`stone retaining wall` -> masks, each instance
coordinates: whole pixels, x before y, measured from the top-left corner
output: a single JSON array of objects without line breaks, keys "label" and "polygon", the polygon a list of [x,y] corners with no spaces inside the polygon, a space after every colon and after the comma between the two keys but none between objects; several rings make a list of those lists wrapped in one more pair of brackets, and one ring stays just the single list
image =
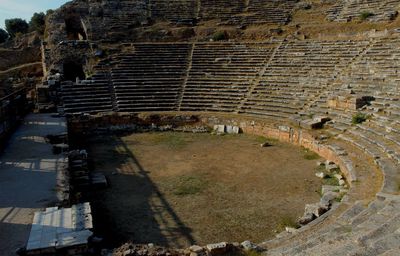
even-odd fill
[{"label": "stone retaining wall", "polygon": [[167,113],[153,114],[108,113],[110,114],[87,115],[71,117],[68,120],[68,128],[70,137],[78,135],[83,136],[96,133],[118,131],[136,131],[138,127],[161,127],[169,125],[174,128],[186,126],[194,126],[205,125],[211,127],[215,125],[222,124],[238,126],[243,133],[252,134],[277,139],[281,141],[304,147],[313,151],[322,157],[339,165],[350,184],[357,180],[352,164],[345,151],[339,147],[326,144],[316,135],[311,134],[309,131],[296,127],[239,115],[227,115],[211,113],[179,114]]}]

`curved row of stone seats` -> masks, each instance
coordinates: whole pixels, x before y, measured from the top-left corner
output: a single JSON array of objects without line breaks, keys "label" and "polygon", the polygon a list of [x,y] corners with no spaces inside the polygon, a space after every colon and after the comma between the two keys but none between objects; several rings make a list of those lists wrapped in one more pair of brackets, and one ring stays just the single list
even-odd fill
[{"label": "curved row of stone seats", "polygon": [[366,207],[362,201],[358,201],[353,204],[331,224],[315,231],[311,234],[299,236],[298,239],[284,245],[269,250],[267,255],[322,255],[326,256],[333,255],[398,255],[400,238],[400,200],[398,196],[380,196]]},{"label": "curved row of stone seats", "polygon": [[266,66],[259,82],[254,88],[249,96],[241,107],[240,112],[250,114],[265,115],[267,116],[272,114],[277,116],[288,117],[297,114],[305,107],[306,103],[312,99],[316,98],[327,89],[327,85],[331,84],[337,74],[341,72],[355,58],[360,54],[361,49],[368,44],[368,42],[340,41],[333,42],[315,41],[288,41],[282,43],[277,50],[274,56]]},{"label": "curved row of stone seats", "polygon": [[234,16],[236,16],[243,12],[245,8],[245,1],[241,0],[211,0],[213,1],[202,0],[200,10],[200,18],[206,20],[215,19],[219,19],[223,21],[229,20]]},{"label": "curved row of stone seats", "polygon": [[192,45],[186,44],[135,44],[132,52],[118,56],[119,64],[112,68],[111,75],[112,83],[115,95],[116,104],[119,111],[133,112],[144,111],[168,111],[176,109],[178,98],[182,89],[188,65],[188,56]]},{"label": "curved row of stone seats", "polygon": [[109,87],[108,73],[98,73],[90,80],[82,81],[78,83],[68,82],[63,82],[61,85],[60,92],[62,96],[61,98],[63,105],[63,111],[68,114],[73,113],[90,113],[107,112],[113,110],[112,99]]},{"label": "curved row of stone seats", "polygon": [[291,13],[294,9],[298,1],[299,0],[291,0],[287,1],[277,0],[268,1],[258,0],[251,0],[247,1],[237,0],[234,1],[220,0],[214,1],[201,1],[200,16],[203,20],[214,19],[220,19],[224,24],[239,25],[270,24],[285,24],[289,21]]},{"label": "curved row of stone seats", "polygon": [[206,111],[219,111],[232,112],[236,110],[239,102],[243,100],[248,92],[251,83],[255,79],[267,60],[268,60],[277,44],[275,43],[253,43],[246,44],[228,43],[217,44],[215,43],[207,43],[203,44],[195,44],[192,56],[191,67],[188,74],[188,78],[182,94],[182,101],[180,106],[180,110],[191,111],[189,110]]},{"label": "curved row of stone seats", "polygon": [[[106,93],[107,79],[111,78],[112,90],[107,93],[115,95],[119,111],[127,112],[180,110],[185,111],[208,111],[231,112],[237,110],[245,115],[273,118],[278,121],[287,122],[289,117],[306,110],[316,114],[325,114],[333,119],[337,134],[336,139],[362,150],[371,162],[371,168],[378,167],[383,174],[384,180],[376,199],[367,206],[360,202],[343,202],[350,208],[328,225],[309,233],[300,230],[298,236],[281,238],[263,244],[269,248],[267,255],[388,255],[399,252],[400,236],[400,198],[399,194],[400,172],[398,166],[400,162],[400,95],[396,81],[400,81],[399,74],[388,70],[399,64],[399,40],[394,37],[369,41],[292,41],[265,43],[223,43],[173,44],[135,44],[132,53],[119,55],[110,77],[106,67],[92,78]],[[341,110],[317,106],[326,103],[326,97],[337,92],[348,91],[348,84],[356,95],[374,96],[375,100],[361,111],[371,115],[371,119],[361,124],[351,125],[352,116],[359,110]],[[68,102],[70,111],[75,107],[81,112],[80,105],[74,105],[73,85],[62,86],[64,104]],[[82,84],[78,85],[75,99],[89,96]],[[102,102],[102,94],[90,92],[98,102]],[[84,106],[92,111],[96,109],[96,105],[89,102]]]},{"label": "curved row of stone seats", "polygon": [[395,18],[400,8],[400,4],[399,1],[393,0],[340,0],[331,7],[328,11],[327,19],[333,21],[344,21],[346,22],[360,17],[364,13],[369,13],[372,15],[367,19],[373,21],[378,21],[391,20]]},{"label": "curved row of stone seats", "polygon": [[163,0],[158,0],[156,1],[150,1],[150,5],[151,15],[154,19],[165,19],[172,22],[180,24],[189,24],[187,25],[195,24],[198,16],[199,0],[181,0],[177,1]]},{"label": "curved row of stone seats", "polygon": [[263,24],[286,24],[290,19],[291,13],[294,9],[298,1],[299,0],[290,0],[286,1],[276,0],[269,1],[259,0],[249,0],[246,15],[243,15],[241,23],[244,25]]},{"label": "curved row of stone seats", "polygon": [[[98,18],[99,16],[102,18],[102,22],[107,26],[96,26],[101,28],[108,27],[110,32],[128,28],[136,25],[138,25],[134,23],[138,20],[144,20],[148,15],[148,0],[138,0],[134,1],[126,0],[120,1],[104,1],[101,11],[97,11],[93,8],[90,8],[89,11],[93,9],[93,13],[94,18]],[[90,18],[92,15],[87,16]]]}]

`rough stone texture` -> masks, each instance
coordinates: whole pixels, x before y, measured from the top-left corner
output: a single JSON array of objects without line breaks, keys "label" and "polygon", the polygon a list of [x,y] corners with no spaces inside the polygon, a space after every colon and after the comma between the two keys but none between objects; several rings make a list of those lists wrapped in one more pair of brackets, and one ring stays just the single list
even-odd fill
[{"label": "rough stone texture", "polygon": [[212,254],[210,255],[221,255],[227,252],[229,244],[225,242],[219,242],[221,243],[209,244],[206,246],[207,250]]}]

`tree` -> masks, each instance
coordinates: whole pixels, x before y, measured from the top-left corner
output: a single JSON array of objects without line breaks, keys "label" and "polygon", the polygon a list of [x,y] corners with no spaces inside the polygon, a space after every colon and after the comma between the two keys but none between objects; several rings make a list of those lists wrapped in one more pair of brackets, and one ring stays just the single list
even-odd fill
[{"label": "tree", "polygon": [[12,38],[16,36],[17,33],[21,33],[23,34],[27,33],[29,29],[29,25],[28,24],[25,20],[19,18],[15,18],[13,19],[9,19],[5,20],[5,23],[6,29],[8,33]]},{"label": "tree", "polygon": [[32,31],[36,31],[41,34],[43,34],[45,29],[45,14],[42,12],[38,13],[34,13],[30,21],[29,26],[29,30]]},{"label": "tree", "polygon": [[4,43],[8,38],[9,36],[7,32],[3,29],[0,28],[0,43]]}]

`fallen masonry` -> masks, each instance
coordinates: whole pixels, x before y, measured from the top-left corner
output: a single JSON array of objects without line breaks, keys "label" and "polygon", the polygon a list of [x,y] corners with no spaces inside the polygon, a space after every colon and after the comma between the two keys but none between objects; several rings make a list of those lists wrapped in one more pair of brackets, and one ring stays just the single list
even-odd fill
[{"label": "fallen masonry", "polygon": [[80,204],[74,205],[70,208],[64,208],[52,207],[48,208],[44,211],[35,212],[29,239],[26,248],[27,255],[53,255],[60,251],[67,252],[71,255],[75,255],[86,251],[89,237],[91,237],[93,233],[90,231],[93,227],[92,221],[91,208],[89,203]]}]

